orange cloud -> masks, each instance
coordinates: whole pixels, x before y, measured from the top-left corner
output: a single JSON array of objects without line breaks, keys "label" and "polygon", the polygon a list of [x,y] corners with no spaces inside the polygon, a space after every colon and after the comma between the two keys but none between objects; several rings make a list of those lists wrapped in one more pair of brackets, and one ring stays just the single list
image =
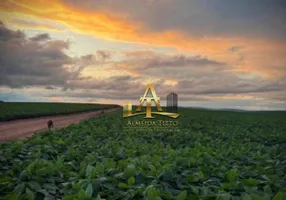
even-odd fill
[{"label": "orange cloud", "polygon": [[62,97],[56,96],[51,97],[47,98],[52,101],[64,101],[64,98]]},{"label": "orange cloud", "polygon": [[154,54],[154,52],[149,50],[150,51],[146,50],[145,51],[143,50],[139,51],[127,51],[123,52],[125,56],[130,57],[135,57],[139,56],[142,57],[140,56],[144,57],[153,56]]},{"label": "orange cloud", "polygon": [[53,20],[67,26],[75,32],[94,35],[105,39],[128,42],[133,42],[153,45],[157,46],[169,46],[181,49],[186,49],[201,53],[202,51],[211,52],[217,52],[217,49],[225,49],[238,42],[238,38],[230,40],[220,40],[215,38],[205,39],[194,38],[174,30],[164,32],[156,33],[146,31],[144,24],[140,24],[139,22],[132,22],[127,20],[123,17],[114,13],[98,12],[90,12],[71,7],[58,0],[49,1],[33,0],[22,0],[18,1],[12,0],[7,0],[0,3],[0,12],[9,11],[11,14],[16,13],[21,13],[39,18]]},{"label": "orange cloud", "polygon": [[13,27],[17,29],[30,29],[35,30],[33,29],[42,30],[46,30],[56,32],[63,32],[63,30],[61,30],[54,26],[47,24],[40,23],[34,22],[30,22],[25,20],[17,19],[11,19],[3,18],[4,20],[2,21],[6,24],[11,24],[12,26]]},{"label": "orange cloud", "polygon": [[[171,30],[163,32],[149,32],[144,24],[127,20],[124,16],[114,13],[109,13],[106,11],[91,12],[70,6],[59,0],[48,1],[40,0],[5,0],[0,2],[0,13],[7,12],[11,15],[20,15],[24,14],[37,19],[47,19],[64,25],[73,31],[78,33],[94,35],[94,36],[109,40],[129,42],[147,44],[157,46],[173,47],[178,50],[207,56],[221,62],[226,62],[233,66],[230,70],[237,72],[255,71],[265,76],[281,76],[281,71],[285,73],[285,69],[280,66],[285,66],[286,61],[284,56],[286,51],[285,45],[278,42],[260,38],[247,38],[238,36],[234,38],[198,38],[175,30]],[[242,46],[246,48],[240,51],[240,54],[227,52],[227,49],[233,46]],[[278,67],[270,68],[274,64]],[[239,58],[244,58],[238,63]],[[21,26],[28,26],[26,23]],[[46,28],[42,26],[41,28]]]}]

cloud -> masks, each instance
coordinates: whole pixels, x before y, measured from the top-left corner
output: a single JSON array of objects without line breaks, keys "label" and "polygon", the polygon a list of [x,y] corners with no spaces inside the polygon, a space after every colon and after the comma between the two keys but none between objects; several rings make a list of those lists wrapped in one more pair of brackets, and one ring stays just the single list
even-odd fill
[{"label": "cloud", "polygon": [[58,89],[56,87],[49,85],[50,86],[46,86],[45,89],[51,90]]},{"label": "cloud", "polygon": [[163,78],[170,82],[176,83],[176,80],[192,77],[211,76],[224,76],[224,71],[227,70],[229,71],[227,64],[214,60],[208,58],[203,56],[196,55],[196,56],[184,54],[169,54],[157,53],[150,51],[135,51],[131,52],[123,52],[123,57],[120,61],[116,61],[109,64],[106,68],[107,71],[120,73],[120,71],[136,77],[144,76],[151,77],[156,79]]},{"label": "cloud", "polygon": [[253,95],[257,93],[279,92],[284,93],[286,87],[286,83],[283,79],[278,81],[274,81],[259,79],[253,79],[249,81],[241,79],[238,77],[229,75],[229,76],[218,77],[212,78],[208,78],[192,79],[179,81],[177,86],[180,90],[181,95],[182,94],[205,95],[222,95],[229,94],[227,95],[246,94],[251,94]]},{"label": "cloud", "polygon": [[16,29],[29,29],[36,30],[34,29],[41,30],[56,32],[64,32],[63,27],[59,26],[60,25],[55,25],[55,22],[52,22],[48,20],[42,19],[29,18],[27,15],[23,14],[14,13],[12,14],[8,12],[0,10],[0,16],[1,20],[6,24],[9,24],[10,27]]},{"label": "cloud", "polygon": [[[285,89],[286,83],[284,82],[272,82],[268,80],[254,80],[250,81],[239,79],[241,78],[229,75],[230,76],[223,76],[214,78],[200,77],[190,78],[182,80],[178,80],[177,84],[171,85],[167,84],[167,79],[158,79],[154,78],[149,82],[154,84],[157,94],[163,99],[168,93],[173,92],[179,94],[180,101],[192,101],[218,99],[242,99],[249,98],[253,100],[257,100],[262,99],[272,101],[285,101],[286,95]],[[122,99],[138,100],[140,96],[142,96],[147,86],[142,81],[146,79],[144,76],[139,77],[125,76],[111,76],[113,77],[102,79],[94,79],[70,82],[69,86],[75,90],[66,91],[60,94],[69,97],[75,97],[80,99],[85,98],[99,98],[124,100]]]},{"label": "cloud", "polygon": [[85,79],[79,79],[71,81],[69,83],[66,88],[77,89],[87,89],[104,90],[108,92],[110,92],[110,97],[112,97],[112,91],[127,91],[131,92],[135,89],[143,88],[144,86],[138,82],[139,78],[130,76],[128,75],[124,75],[120,76],[112,76],[108,78],[95,78],[87,80]]},{"label": "cloud", "polygon": [[52,84],[55,86],[64,86],[71,80],[80,79],[80,73],[88,65],[101,63],[110,58],[109,54],[101,51],[93,55],[86,55],[79,57],[70,57],[64,51],[70,47],[69,41],[59,40],[52,40],[49,35],[45,33],[37,35],[29,39],[23,32],[9,29],[2,23],[0,25],[0,83],[1,86],[17,87],[34,86],[46,86]]},{"label": "cloud", "polygon": [[36,42],[50,40],[51,39],[49,34],[45,33],[41,34],[40,34],[33,36],[35,37],[28,38],[32,41],[35,41]]},{"label": "cloud", "polygon": [[244,47],[241,46],[233,46],[229,48],[228,51],[233,53],[237,52]]},{"label": "cloud", "polygon": [[62,101],[65,99],[63,97],[53,96],[49,97],[49,100],[52,101]]},{"label": "cloud", "polygon": [[34,38],[30,39],[26,37],[24,33],[20,31],[15,31],[8,29],[3,25],[0,28],[0,45],[1,47],[0,52],[1,56],[0,63],[1,68],[0,79],[0,85],[4,85],[12,87],[18,87],[36,85],[47,85],[51,83],[58,85],[64,84],[65,80],[69,78],[70,74],[63,66],[71,63],[73,61],[62,51],[69,46],[66,41],[47,41],[43,44],[38,42],[39,38]]},{"label": "cloud", "polygon": [[[113,1],[96,1],[88,0],[83,2],[78,0],[66,1],[57,0],[50,2],[24,0],[20,2],[6,0],[0,3],[0,12],[11,12],[5,17],[14,15],[35,20],[47,20],[67,27],[70,31],[82,34],[92,35],[99,38],[116,41],[120,41],[157,46],[171,47],[184,52],[206,56],[210,59],[229,64],[234,72],[255,72],[261,76],[278,77],[285,72],[286,54],[285,41],[286,30],[283,22],[285,18],[285,7],[284,3],[271,2],[263,0],[249,2],[245,0],[234,2],[219,0],[206,3],[200,0],[191,1],[187,0],[160,0],[154,1],[151,5],[146,1],[123,0]],[[227,51],[235,46],[244,47],[234,54]],[[177,13],[171,16],[170,13]]]},{"label": "cloud", "polygon": [[103,61],[107,61],[107,60],[111,59],[112,56],[112,52],[99,50],[97,53],[98,58],[96,59]]},{"label": "cloud", "polygon": [[140,54],[141,52],[138,53],[139,56],[135,57],[136,53],[135,51],[131,59],[128,59],[121,62],[126,63],[127,63],[133,66],[133,68],[139,69],[142,70],[147,70],[151,68],[158,68],[165,67],[163,68],[172,67],[202,67],[210,65],[215,66],[224,66],[224,63],[223,63],[213,60],[199,56],[190,56],[179,54],[173,55],[157,54],[155,55],[154,53],[149,55],[150,56],[145,56],[148,54]]},{"label": "cloud", "polygon": [[[274,80],[255,76],[249,78],[242,74],[232,72],[227,64],[223,63],[200,56],[192,56],[181,54],[160,54],[150,51],[144,51],[123,52],[122,60],[118,61],[110,61],[105,70],[110,71],[110,76],[103,78],[94,78],[71,81],[68,86],[74,90],[78,89],[81,91],[67,93],[69,97],[86,98],[90,96],[97,98],[122,99],[137,99],[145,89],[147,83],[152,83],[158,87],[158,92],[164,96],[171,91],[178,93],[182,101],[201,100],[220,98],[224,98],[226,95],[230,95],[234,98],[241,98],[241,96],[252,96],[258,98],[277,100],[277,98],[281,100],[285,97],[274,95],[264,96],[262,93],[278,92],[286,94],[285,87],[286,89],[285,77],[283,78]],[[80,89],[87,89],[93,91],[94,94],[84,91]],[[119,75],[121,73],[124,75]]]},{"label": "cloud", "polygon": [[161,57],[155,57],[149,60],[148,61],[146,66],[147,68],[160,67],[178,66],[182,66],[186,67],[191,66],[195,66],[200,67],[210,65],[216,66],[217,65],[221,66],[225,64],[217,61],[211,60],[210,60],[206,58],[202,58],[201,56],[192,56],[178,55],[174,55],[174,56],[159,58]]},{"label": "cloud", "polygon": [[127,51],[123,52],[124,56],[129,58],[136,57],[134,58],[141,57],[148,57],[156,55],[153,51],[147,50],[143,51],[145,50],[139,50],[135,51]]},{"label": "cloud", "polygon": [[209,59],[205,57],[197,55],[198,56],[192,56],[181,54],[161,54],[150,51],[134,51],[132,52],[123,52],[124,58],[120,61],[114,63],[114,66],[111,66],[110,69],[119,67],[120,70],[141,71],[139,72],[149,71],[152,69],[157,69],[162,70],[159,68],[170,69],[176,69],[180,68],[184,70],[189,70],[195,68],[206,68],[210,67],[215,69],[224,68],[226,64],[215,60]]},{"label": "cloud", "polygon": [[[161,54],[146,50],[129,52],[124,51],[119,53],[121,57],[119,61],[113,59],[114,52],[110,51],[98,51],[94,54],[90,54],[77,57],[72,57],[65,53],[70,47],[69,41],[59,40],[54,40],[47,34],[43,33],[30,38],[25,35],[24,32],[12,30],[0,24],[0,86],[15,88],[26,87],[41,87],[41,91],[37,91],[36,96],[51,97],[63,97],[64,100],[69,99],[87,99],[89,100],[103,98],[120,100],[125,99],[137,100],[145,92],[147,81],[153,83],[156,87],[157,92],[163,99],[166,94],[171,92],[175,92],[179,94],[180,101],[205,101],[222,98],[231,98],[238,99],[246,96],[250,98],[265,99],[270,101],[285,100],[286,89],[285,75],[275,79],[257,76],[250,73],[244,74],[240,72],[233,73],[233,66],[226,62],[203,55],[191,55],[187,53],[166,54]],[[108,77],[85,76],[83,72],[86,68],[94,69],[95,73],[100,73],[96,71],[104,67],[109,73]],[[232,49],[236,54],[240,53],[244,55],[248,54],[248,58],[257,57],[257,54],[249,52],[249,47],[244,46],[238,50],[238,45],[232,45]],[[283,72],[283,62],[280,61],[276,63],[272,61],[277,67],[277,71]],[[269,49],[275,49],[276,46],[269,45]],[[52,86],[60,89],[58,90],[51,90]],[[30,90],[25,88],[25,92]],[[137,75],[131,74],[137,72]]]},{"label": "cloud", "polygon": [[[79,99],[79,101],[82,99],[102,99],[122,101],[133,101],[137,103],[139,103],[140,98],[144,93],[146,88],[141,87],[143,88],[136,93],[137,94],[132,93],[128,93],[124,94],[123,93],[119,91],[114,91],[110,92],[104,90],[96,93],[97,92],[92,93],[87,91],[81,91],[66,93],[64,93],[65,98],[75,98]],[[210,100],[210,98],[202,96],[190,95],[179,95],[179,101],[203,101]],[[166,95],[170,93],[172,91],[171,90],[168,92],[157,96],[159,96],[162,103],[164,103],[166,99]]]},{"label": "cloud", "polygon": [[[196,36],[227,37],[231,36],[244,35],[248,37],[258,36],[261,37],[270,37],[283,39],[286,32],[285,26],[282,25],[286,18],[284,14],[286,10],[286,4],[280,1],[254,0],[250,2],[246,0],[236,1],[214,0],[210,2],[202,0],[178,0],[174,1],[162,0],[153,1],[151,6],[145,1],[122,0],[104,1],[96,1],[88,0],[83,3],[79,0],[69,0],[63,2],[71,7],[76,7],[88,11],[98,12],[103,11],[111,13],[118,13],[133,21],[138,21],[144,23],[148,29],[154,32],[162,32],[175,29]],[[177,13],[171,16],[170,13]]]}]

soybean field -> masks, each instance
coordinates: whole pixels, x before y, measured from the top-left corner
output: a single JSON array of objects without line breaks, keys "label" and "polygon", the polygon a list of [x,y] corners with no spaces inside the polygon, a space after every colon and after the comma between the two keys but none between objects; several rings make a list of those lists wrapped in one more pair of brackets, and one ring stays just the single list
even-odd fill
[{"label": "soybean field", "polygon": [[141,131],[125,132],[122,128],[123,122],[121,110],[106,114],[96,118],[91,118],[65,128],[39,133],[23,141],[19,140],[0,144],[0,199],[43,200],[54,200],[58,199],[71,200],[129,200],[133,199],[144,200],[276,200],[286,200],[286,112],[246,112],[214,111],[179,108],[180,115],[179,120],[180,132],[157,132]]}]

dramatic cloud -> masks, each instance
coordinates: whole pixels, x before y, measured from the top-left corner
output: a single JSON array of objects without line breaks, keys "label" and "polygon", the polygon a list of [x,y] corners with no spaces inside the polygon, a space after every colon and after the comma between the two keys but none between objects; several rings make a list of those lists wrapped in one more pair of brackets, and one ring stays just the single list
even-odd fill
[{"label": "dramatic cloud", "polygon": [[[280,108],[285,107],[286,95],[286,52],[285,3],[281,1],[254,0],[250,2],[245,0],[235,1],[215,0],[211,1],[201,0],[107,0],[56,0],[52,1],[24,0],[19,1],[5,0],[0,2],[0,18],[10,26],[0,25],[0,85],[4,92],[10,91],[19,92],[21,87],[26,87],[22,91],[28,91],[32,94],[55,101],[68,100],[91,101],[103,99],[110,101],[131,100],[137,101],[144,91],[147,83],[153,83],[162,99],[170,92],[178,92],[180,101],[190,105],[194,103],[201,105],[214,104],[224,106],[224,103],[233,102],[233,106],[254,107],[274,105]],[[73,43],[65,39],[73,37]],[[24,31],[15,31],[19,28]]]},{"label": "dramatic cloud", "polygon": [[[174,67],[178,66],[183,67],[192,67],[190,66],[202,67],[210,65],[215,66],[223,66],[223,63],[218,62],[213,60],[210,60],[206,58],[203,58],[199,56],[194,56],[176,55],[170,56],[162,55],[164,56],[157,55],[159,56],[154,56],[145,58],[141,58],[142,61],[139,66],[135,67],[138,69],[138,68],[142,70],[147,70],[151,68],[160,67]],[[139,58],[128,61],[134,65],[136,65],[136,61],[137,63]],[[143,61],[145,64],[141,65]]]},{"label": "dramatic cloud", "polygon": [[237,52],[242,48],[244,47],[241,46],[233,46],[229,48],[228,51],[233,53]]},{"label": "dramatic cloud", "polygon": [[41,34],[40,34],[30,38],[31,41],[39,42],[40,41],[50,40],[51,39],[49,34],[45,33]]},{"label": "dramatic cloud", "polygon": [[[142,87],[142,85],[135,82],[137,78],[129,76],[124,75],[122,76],[112,76],[108,78],[100,79],[92,79],[86,80],[84,79],[80,80],[80,79],[69,82],[68,87],[74,89],[91,89],[98,90],[115,91],[126,91],[130,89],[132,89],[131,90],[135,88]],[[112,94],[109,95],[112,96]]]},{"label": "dramatic cloud", "polygon": [[[255,79],[250,81],[241,79],[238,77],[229,75],[229,76],[210,78],[191,79],[187,80],[180,81],[177,86],[181,94],[186,94],[209,95],[213,94],[220,95],[230,94],[228,95],[243,94],[254,94],[259,93],[278,92],[285,93],[284,96],[286,96],[285,90],[286,86],[286,80],[272,81],[260,79]],[[183,89],[187,87],[189,89]]]},{"label": "dramatic cloud", "polygon": [[[285,41],[286,30],[284,25],[285,17],[285,4],[281,1],[255,1],[249,2],[245,0],[239,1],[231,1],[217,0],[211,1],[197,0],[193,1],[185,0],[158,0],[150,2],[143,0],[122,0],[96,1],[88,0],[83,2],[78,0],[61,1],[57,0],[44,2],[24,0],[20,2],[6,0],[0,2],[0,11],[5,19],[13,16],[18,18],[25,14],[34,20],[40,19],[53,21],[66,27],[75,33],[92,35],[99,38],[116,41],[120,41],[157,46],[170,47],[193,54],[203,55],[216,61],[232,65],[233,71],[257,73],[261,76],[275,77],[285,73],[286,54]],[[235,54],[229,52],[234,46],[243,47]]]},{"label": "dramatic cloud", "polygon": [[[190,56],[182,54],[161,54],[149,51],[120,52],[121,56],[121,61],[112,61],[113,52],[107,51],[99,51],[95,54],[91,54],[78,57],[71,57],[66,54],[64,50],[69,48],[69,41],[57,40],[52,40],[50,35],[44,33],[28,38],[23,32],[11,30],[1,24],[0,31],[1,60],[0,61],[0,82],[1,86],[6,86],[14,88],[28,86],[41,87],[51,91],[47,93],[49,98],[60,97],[62,94],[66,98],[86,98],[90,99],[94,98],[115,99],[131,99],[135,100],[139,98],[145,90],[147,80],[157,86],[157,93],[163,97],[170,92],[175,92],[179,94],[181,101],[186,101],[207,100],[232,95],[251,95],[258,94],[262,99],[285,100],[285,93],[286,84],[285,77],[274,81],[260,78],[244,79],[232,73],[226,64],[200,56]],[[97,69],[96,65],[108,62],[107,70],[122,72],[122,75],[111,74],[107,77],[103,78],[82,75],[83,70],[88,67]],[[280,92],[280,95],[274,94],[267,97],[260,93],[271,93]],[[237,52],[239,48],[233,47],[231,52]],[[137,72],[136,77],[131,73]]]},{"label": "dramatic cloud", "polygon": [[68,81],[78,79],[82,70],[88,65],[101,63],[110,58],[110,56],[108,52],[101,51],[94,55],[87,55],[79,57],[70,57],[64,51],[69,48],[69,42],[61,40],[51,40],[50,36],[46,33],[37,35],[33,37],[29,38],[21,31],[16,31],[6,28],[1,22],[0,29],[0,85],[3,86],[15,87],[36,86],[44,86],[52,84],[55,86],[65,86]]},{"label": "dramatic cloud", "polygon": [[177,80],[193,77],[203,77],[224,76],[226,71],[231,71],[230,66],[224,63],[201,56],[197,56],[182,54],[161,54],[150,51],[135,51],[131,52],[123,52],[124,58],[121,60],[109,65],[107,69],[112,72],[120,70],[134,76],[147,76],[155,78],[161,78],[174,83],[177,83],[176,79]]},{"label": "dramatic cloud", "polygon": [[10,30],[6,28],[2,25],[0,28],[0,47],[1,45],[0,53],[1,57],[0,62],[1,69],[0,76],[0,84],[12,87],[18,87],[36,85],[47,85],[51,83],[58,85],[62,85],[68,79],[71,74],[63,66],[71,63],[72,60],[62,51],[69,45],[64,41],[47,41],[44,43],[38,43],[38,41],[43,39],[41,35],[30,39],[25,36],[22,32]]},{"label": "dramatic cloud", "polygon": [[285,40],[286,30],[284,23],[286,19],[286,3],[281,0],[276,1],[260,0],[255,0],[251,1],[245,0],[236,1],[216,0],[209,1],[205,0],[156,0],[151,4],[144,0],[111,0],[107,1],[103,0],[96,1],[88,0],[84,3],[79,0],[65,0],[64,2],[72,7],[81,8],[88,11],[98,12],[103,11],[113,13],[118,13],[127,17],[131,21],[137,21],[142,22],[151,30],[157,32],[163,32],[169,30],[179,30],[197,36],[225,37],[243,35],[247,36],[272,37]]},{"label": "dramatic cloud", "polygon": [[52,86],[46,86],[45,89],[53,90],[58,88],[55,88],[57,87]]},{"label": "dramatic cloud", "polygon": [[100,51],[97,52],[97,57],[98,55],[97,59],[103,61],[105,61],[111,59],[112,55],[112,52],[109,52],[100,50]]}]

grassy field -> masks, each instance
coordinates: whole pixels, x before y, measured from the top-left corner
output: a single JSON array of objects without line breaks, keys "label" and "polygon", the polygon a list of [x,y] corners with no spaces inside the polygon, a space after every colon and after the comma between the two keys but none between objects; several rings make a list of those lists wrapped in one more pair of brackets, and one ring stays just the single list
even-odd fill
[{"label": "grassy field", "polygon": [[[180,131],[175,133],[145,132],[126,132],[122,131],[123,120],[121,111],[106,114],[97,118],[92,118],[66,128],[48,132],[39,133],[24,141],[17,141],[0,144],[0,195],[5,199],[43,199],[47,200],[58,199],[73,200],[104,199],[111,200],[144,199],[153,200],[164,199],[193,200],[197,199],[208,200],[286,200],[286,133],[285,112],[235,112],[180,109],[181,116],[179,117]],[[142,116],[137,118],[142,120]]]},{"label": "grassy field", "polygon": [[93,111],[102,109],[115,107],[117,105],[99,104],[92,104],[70,103],[49,103],[24,102],[1,102],[0,105],[0,121],[5,121],[17,119],[31,118],[36,117],[54,115],[70,114],[75,113],[87,111]]}]

